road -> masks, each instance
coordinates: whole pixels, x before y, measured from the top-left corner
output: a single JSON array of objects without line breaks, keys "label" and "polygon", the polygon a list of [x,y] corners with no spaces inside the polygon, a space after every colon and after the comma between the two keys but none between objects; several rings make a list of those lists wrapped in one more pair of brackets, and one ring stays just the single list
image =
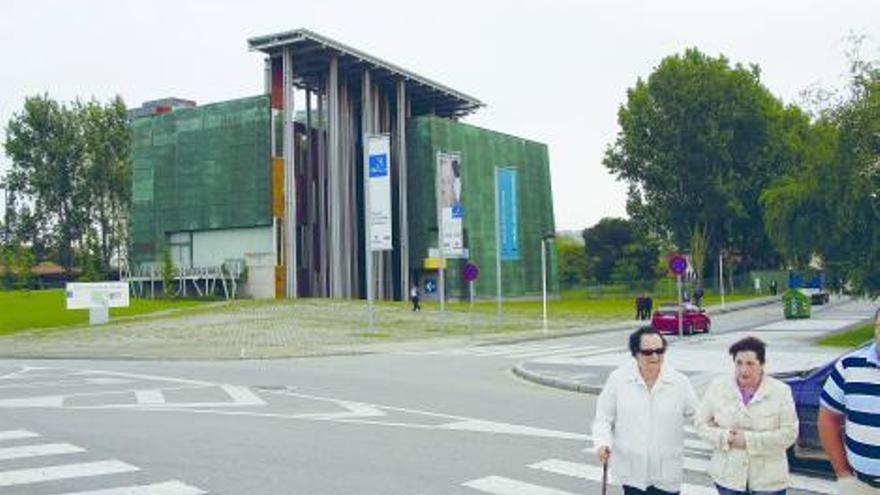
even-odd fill
[{"label": "road", "polygon": [[[595,396],[537,385],[514,376],[510,369],[517,362],[605,351],[605,356],[619,356],[626,331],[491,347],[395,351],[367,355],[259,361],[104,361],[0,360],[0,493],[7,495],[78,495],[303,494],[375,494],[379,495],[502,494],[562,495],[569,493],[598,493],[599,468],[587,448]],[[763,326],[779,319],[778,308],[763,307],[717,317],[712,334],[722,334]],[[686,495],[714,494],[705,472],[705,452],[694,438],[689,439]],[[791,494],[833,493],[827,481],[801,477]],[[848,314],[870,314],[870,305],[858,304],[828,309]]]}]

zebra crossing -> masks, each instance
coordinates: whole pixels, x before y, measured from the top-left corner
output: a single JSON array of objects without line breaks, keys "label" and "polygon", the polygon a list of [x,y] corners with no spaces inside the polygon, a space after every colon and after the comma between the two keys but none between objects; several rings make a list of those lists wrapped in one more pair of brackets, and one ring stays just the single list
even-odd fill
[{"label": "zebra crossing", "polygon": [[[460,486],[470,493],[480,493],[496,495],[571,495],[583,492],[583,483],[596,484],[596,494],[603,478],[603,471],[601,466],[583,461],[587,459],[592,460],[592,449],[585,449],[577,460],[561,458],[552,458],[544,459],[525,465],[525,472],[513,477],[500,474],[492,474],[463,482]],[[717,495],[717,491],[708,476],[709,460],[712,450],[697,437],[693,429],[688,427],[688,437],[685,442],[685,451],[684,464],[686,482],[682,486],[681,495]],[[792,474],[788,493],[792,495],[804,495],[811,494],[832,495],[838,493],[832,481]],[[615,487],[609,493],[619,493]]]},{"label": "zebra crossing", "polygon": [[[64,486],[63,492],[51,492],[51,495],[201,495],[209,492],[177,480],[169,480],[143,484],[143,473],[140,467],[115,459],[96,459],[84,448],[68,443],[46,443],[40,434],[26,430],[0,430],[0,492],[11,495],[15,493],[48,493],[44,490],[47,484],[51,487]],[[131,478],[138,472],[137,480]]]},{"label": "zebra crossing", "polygon": [[614,352],[624,351],[623,347],[611,347],[565,343],[539,342],[515,344],[482,345],[459,348],[449,348],[404,352],[400,354],[412,355],[457,356],[466,356],[482,358],[486,357],[516,360],[539,360],[543,358],[565,358],[576,359]]}]

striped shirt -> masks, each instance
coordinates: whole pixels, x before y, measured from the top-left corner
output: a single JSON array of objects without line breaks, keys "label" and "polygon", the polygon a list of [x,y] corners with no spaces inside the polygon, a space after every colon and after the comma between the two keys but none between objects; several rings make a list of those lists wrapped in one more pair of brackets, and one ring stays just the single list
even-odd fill
[{"label": "striped shirt", "polygon": [[867,477],[880,478],[880,356],[878,356],[878,347],[875,343],[869,346],[858,349],[842,357],[837,363],[825,383],[821,396],[821,406],[829,410],[845,416],[845,442],[847,459],[854,470]]}]

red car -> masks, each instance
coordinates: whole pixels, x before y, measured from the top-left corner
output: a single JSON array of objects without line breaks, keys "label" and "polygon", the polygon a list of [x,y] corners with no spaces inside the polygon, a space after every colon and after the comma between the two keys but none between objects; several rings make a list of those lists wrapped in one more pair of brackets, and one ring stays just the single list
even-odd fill
[{"label": "red car", "polygon": [[[711,320],[707,314],[706,316],[705,310],[689,303],[682,304],[682,328],[685,335],[692,334],[696,332],[706,333],[710,332]],[[678,315],[678,304],[661,304],[659,308],[654,312],[652,317],[651,326],[663,334],[673,334],[677,335],[679,332]]]}]

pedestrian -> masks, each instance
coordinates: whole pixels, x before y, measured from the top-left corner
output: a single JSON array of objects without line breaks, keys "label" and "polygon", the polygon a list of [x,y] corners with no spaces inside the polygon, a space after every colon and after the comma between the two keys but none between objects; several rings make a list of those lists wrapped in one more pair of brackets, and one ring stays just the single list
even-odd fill
[{"label": "pedestrian", "polygon": [[776,280],[772,280],[770,283],[770,287],[771,295],[776,296],[778,291],[778,285]]},{"label": "pedestrian", "polygon": [[704,294],[704,290],[702,286],[703,285],[698,285],[694,290],[694,300],[695,304],[699,307],[702,307],[702,299]]},{"label": "pedestrian", "polygon": [[653,299],[649,296],[648,295],[645,299],[645,320],[647,320],[651,319],[653,304]]},{"label": "pedestrian", "polygon": [[625,495],[649,494],[654,495],[679,494],[683,477],[684,427],[694,417],[697,400],[689,380],[685,375],[664,364],[664,356],[667,349],[665,338],[649,325],[632,332],[629,338],[629,349],[635,360],[612,371],[598,399],[592,429],[593,440],[600,463],[609,465],[613,477],[622,482]]},{"label": "pedestrian", "polygon": [[636,316],[635,320],[643,320],[644,310],[644,294],[635,298]]},{"label": "pedestrian", "polygon": [[720,495],[785,495],[789,482],[789,472],[786,451],[795,442],[798,432],[798,419],[790,387],[778,379],[765,375],[766,344],[756,337],[746,337],[732,344],[728,351],[734,362],[734,377],[722,376],[715,379],[709,386],[700,404],[696,422],[698,434],[713,448],[709,471]]},{"label": "pedestrian", "polygon": [[880,491],[880,310],[875,315],[873,343],[849,353],[840,358],[826,381],[821,395],[818,419],[818,428],[823,447],[829,458],[837,478],[839,493],[849,495],[877,495]]},{"label": "pedestrian", "polygon": [[420,298],[419,291],[417,286],[413,285],[410,290],[410,297],[412,304],[412,311],[419,311],[419,313],[421,309],[420,302]]}]

